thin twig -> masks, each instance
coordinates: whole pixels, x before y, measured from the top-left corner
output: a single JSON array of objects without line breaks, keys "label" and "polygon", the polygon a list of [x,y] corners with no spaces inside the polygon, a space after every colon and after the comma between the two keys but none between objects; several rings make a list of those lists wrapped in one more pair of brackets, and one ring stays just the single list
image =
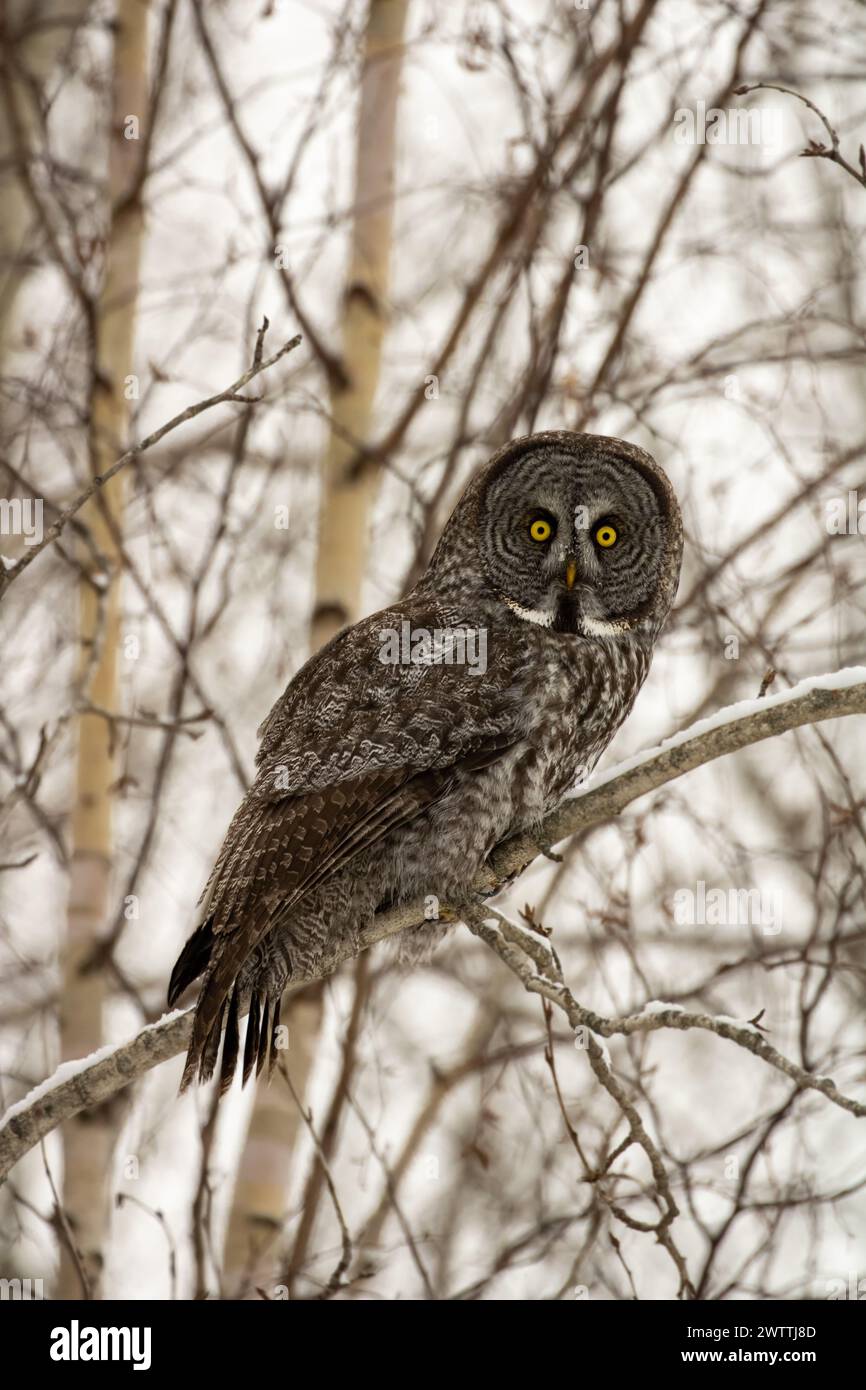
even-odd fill
[{"label": "thin twig", "polygon": [[859,170],[850,164],[841,153],[839,135],[826,116],[812,100],[791,88],[769,83],[743,84],[735,90],[735,95],[744,95],[756,90],[771,90],[791,96],[800,101],[818,117],[828,133],[831,143],[830,148],[810,139],[808,146],[800,152],[800,157],[811,158],[824,158],[842,167],[857,183],[866,189],[866,151],[861,143],[859,150]]},{"label": "thin twig", "polygon": [[[202,401],[188,407],[120,456],[104,473],[94,476],[86,488],[66,507],[59,511],[58,516],[38,543],[28,548],[24,554],[7,569],[0,560],[0,600],[14,580],[19,577],[44,549],[58,539],[67,524],[91,498],[128,464],[155,445],[176,428],[221,403],[240,401],[246,404],[256,403],[252,399],[239,397],[238,392],[253,379],[274,365],[303,341],[297,334],[266,360],[255,361],[232,385]],[[262,339],[267,325],[266,319],[257,337],[256,354],[260,359]]]}]

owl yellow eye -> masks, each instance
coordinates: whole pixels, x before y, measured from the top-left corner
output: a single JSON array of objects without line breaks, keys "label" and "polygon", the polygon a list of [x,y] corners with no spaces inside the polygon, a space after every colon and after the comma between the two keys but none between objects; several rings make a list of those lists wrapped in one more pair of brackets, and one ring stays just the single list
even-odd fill
[{"label": "owl yellow eye", "polygon": [[529,528],[529,533],[532,540],[538,542],[545,542],[551,539],[554,533],[554,527],[552,522],[546,518],[538,517],[531,521]]},{"label": "owl yellow eye", "polygon": [[612,525],[606,523],[598,527],[595,533],[595,539],[597,544],[604,548],[609,548],[613,546],[617,539],[617,533],[615,529]]}]

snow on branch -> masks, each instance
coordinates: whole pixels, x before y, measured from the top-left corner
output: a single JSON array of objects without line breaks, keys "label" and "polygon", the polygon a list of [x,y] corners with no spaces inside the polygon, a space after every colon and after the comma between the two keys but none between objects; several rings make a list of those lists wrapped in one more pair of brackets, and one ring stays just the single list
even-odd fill
[{"label": "snow on branch", "polygon": [[799,1088],[819,1091],[839,1107],[860,1118],[866,1118],[866,1103],[844,1096],[830,1077],[814,1075],[791,1061],[769,1044],[763,1035],[758,1020],[742,1020],[689,1011],[676,1004],[653,1001],[640,1012],[618,1019],[604,1018],[581,1006],[567,987],[555,955],[540,963],[537,951],[528,945],[525,933],[515,934],[514,925],[488,907],[473,907],[468,912],[470,930],[492,948],[522,981],[529,992],[539,994],[564,1012],[573,1030],[590,1031],[605,1038],[668,1029],[707,1031],[737,1044],[785,1075]]},{"label": "snow on branch", "polygon": [[803,680],[785,692],[736,703],[674,735],[655,748],[644,751],[592,779],[543,823],[543,844],[528,834],[513,838],[494,851],[489,864],[490,886],[522,872],[539,854],[567,838],[617,816],[636,799],[717,758],[798,727],[849,715],[866,713],[866,665]]},{"label": "snow on branch", "polygon": [[[478,894],[488,894],[505,885],[552,845],[610,820],[641,796],[716,758],[798,727],[854,714],[866,714],[866,666],[805,680],[783,693],[735,704],[603,774],[547,818],[538,837],[518,836],[497,849],[472,886]],[[520,976],[526,987],[563,1009],[573,1026],[585,1027],[601,1037],[665,1028],[700,1028],[736,1043],[790,1078],[799,1088],[819,1090],[828,1100],[855,1115],[866,1116],[866,1105],[843,1095],[830,1078],[811,1076],[772,1048],[754,1025],[660,1006],[623,1020],[602,1019],[579,1006],[562,979],[555,953],[543,939],[510,924],[487,905],[458,907],[470,927]],[[58,1125],[80,1111],[102,1103],[155,1066],[183,1052],[189,1041],[193,1012],[173,1012],[128,1040],[75,1062],[67,1062],[8,1111],[0,1123],[0,1182],[14,1164]],[[361,950],[422,920],[425,908],[421,900],[381,913],[361,935]],[[618,1088],[599,1044],[592,1039],[587,1052],[597,1078],[612,1094]],[[329,953],[311,978],[295,982],[292,991],[329,974],[352,953],[348,947]],[[632,1116],[634,1138],[654,1159],[636,1116]]]}]

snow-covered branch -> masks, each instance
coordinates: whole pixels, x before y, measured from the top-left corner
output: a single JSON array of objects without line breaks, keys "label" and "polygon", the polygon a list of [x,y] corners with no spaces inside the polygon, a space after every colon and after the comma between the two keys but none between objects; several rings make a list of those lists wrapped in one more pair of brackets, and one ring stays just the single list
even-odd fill
[{"label": "snow-covered branch", "polygon": [[[519,836],[499,848],[472,887],[481,895],[504,886],[550,846],[610,820],[643,795],[716,758],[797,727],[854,714],[866,714],[866,666],[802,681],[787,692],[733,705],[598,777],[547,819],[539,837]],[[182,1052],[190,1039],[191,1012],[171,1014],[120,1045],[112,1045],[79,1062],[68,1062],[8,1111],[0,1124],[0,1178],[49,1132],[72,1115],[103,1102],[156,1065]],[[527,933],[512,926],[509,935],[489,924],[494,914],[488,908],[467,910],[473,926],[524,980],[526,985],[565,1009],[569,1017],[602,1037],[660,1028],[698,1028],[711,1031],[744,1047],[802,1087],[814,1089],[854,1115],[866,1115],[866,1106],[841,1094],[830,1079],[807,1074],[771,1047],[754,1026],[668,1008],[618,1020],[604,1020],[582,1009],[544,963],[555,956],[540,936],[530,950],[534,971],[527,958]],[[422,901],[380,913],[361,938],[362,950],[424,918]],[[316,974],[318,979],[331,973],[350,953],[345,950],[327,955]],[[297,989],[310,981],[297,981]]]},{"label": "snow-covered branch", "polygon": [[801,726],[850,715],[866,713],[866,665],[803,680],[787,691],[736,703],[670,737],[659,746],[643,752],[590,780],[543,823],[544,845],[528,834],[513,838],[494,851],[489,866],[490,886],[522,872],[545,849],[618,815],[635,800],[686,773],[727,754]]},{"label": "snow-covered branch", "polygon": [[668,1029],[708,1031],[740,1046],[789,1078],[800,1088],[818,1091],[839,1107],[860,1118],[866,1118],[866,1104],[841,1093],[832,1078],[811,1074],[772,1047],[763,1035],[758,1022],[687,1011],[677,1004],[655,1001],[646,1005],[640,1012],[616,1019],[602,1017],[580,1005],[565,983],[556,956],[543,936],[537,936],[533,945],[531,935],[486,906],[472,908],[468,913],[470,930],[494,950],[522,981],[528,992],[538,994],[564,1011],[573,1030],[582,1030],[605,1038]]}]

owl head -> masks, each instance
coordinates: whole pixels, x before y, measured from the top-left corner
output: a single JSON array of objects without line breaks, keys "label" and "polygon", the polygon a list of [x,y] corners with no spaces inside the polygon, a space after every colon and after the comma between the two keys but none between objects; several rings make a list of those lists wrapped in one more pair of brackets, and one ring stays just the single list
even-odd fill
[{"label": "owl head", "polygon": [[682,551],[682,522],[678,503],[666,474],[643,449],[619,439],[557,430],[523,437],[502,448],[471,482],[447,524],[431,564],[431,573],[462,566],[465,583],[468,566],[482,571],[484,581],[518,618],[556,631],[591,637],[612,637],[641,629],[655,635],[670,610],[678,583]]}]

